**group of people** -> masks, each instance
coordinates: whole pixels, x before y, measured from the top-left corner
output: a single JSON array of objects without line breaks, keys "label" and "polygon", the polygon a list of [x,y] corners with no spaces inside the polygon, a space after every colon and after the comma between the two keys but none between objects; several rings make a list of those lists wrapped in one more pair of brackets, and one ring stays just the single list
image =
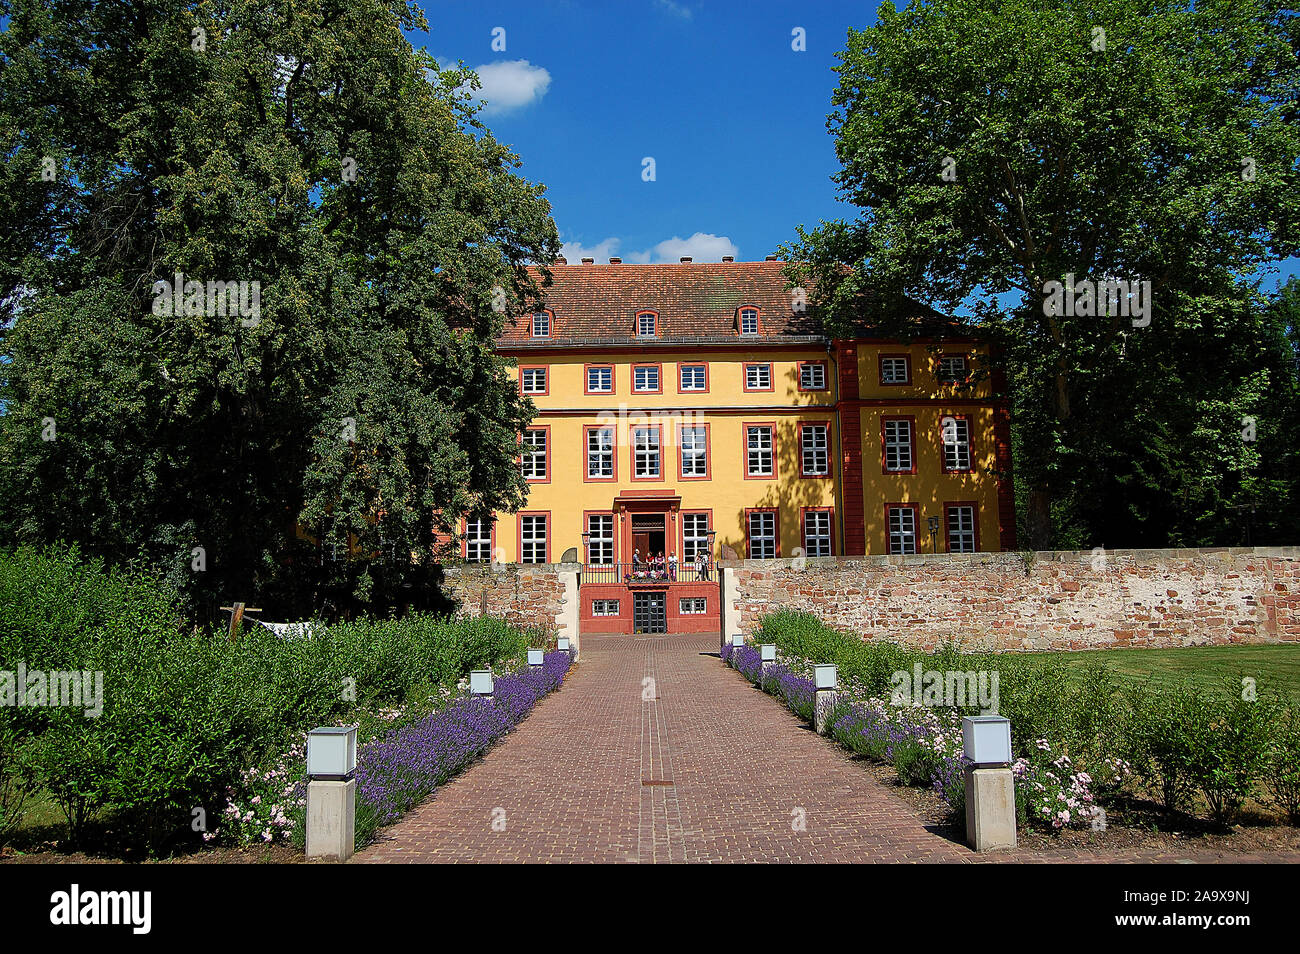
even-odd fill
[{"label": "group of people", "polygon": [[[627,582],[651,580],[677,581],[679,564],[675,552],[671,552],[666,559],[662,551],[657,554],[650,554],[643,558],[638,549],[634,549],[632,557],[632,571],[626,575]],[[707,579],[708,569],[708,553],[703,549],[698,549],[693,563],[697,580]]]}]

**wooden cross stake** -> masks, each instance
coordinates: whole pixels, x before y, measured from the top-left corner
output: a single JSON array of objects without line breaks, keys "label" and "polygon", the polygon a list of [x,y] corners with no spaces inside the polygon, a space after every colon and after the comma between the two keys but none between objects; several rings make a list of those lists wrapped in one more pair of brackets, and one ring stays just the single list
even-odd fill
[{"label": "wooden cross stake", "polygon": [[242,602],[236,602],[229,606],[222,606],[218,609],[231,613],[228,635],[230,640],[234,641],[238,632],[240,624],[245,613],[260,614],[263,609],[255,607],[248,607]]}]

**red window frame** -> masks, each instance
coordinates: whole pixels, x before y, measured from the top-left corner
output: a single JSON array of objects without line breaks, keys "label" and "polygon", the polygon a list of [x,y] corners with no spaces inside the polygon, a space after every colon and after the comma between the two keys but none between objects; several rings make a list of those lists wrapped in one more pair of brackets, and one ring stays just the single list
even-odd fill
[{"label": "red window frame", "polygon": [[[710,529],[714,529],[712,508],[705,509],[692,509],[679,511],[678,516],[676,533],[678,546],[676,551],[679,555],[683,566],[689,566],[685,562],[685,536],[684,532],[685,522],[684,518],[688,515],[698,515],[702,514],[706,516],[706,526]],[[715,557],[713,553],[709,552],[709,561],[711,565]],[[693,564],[689,564],[689,565],[693,574]],[[683,571],[679,566],[679,577]],[[708,545],[708,541],[706,536],[706,548]]]},{"label": "red window frame", "polygon": [[[710,363],[706,361],[679,361],[677,365],[677,394],[704,394],[710,392]],[[681,372],[684,367],[704,367],[705,385],[703,389],[683,389]]]},{"label": "red window frame", "polygon": [[[545,478],[525,477],[526,482],[530,484],[550,484],[552,475],[552,451],[551,424],[526,425],[523,432],[534,431],[545,431],[545,449],[544,458],[546,474]],[[521,449],[524,444],[524,435],[521,431],[519,442]],[[522,449],[521,451],[521,471],[522,467]]]},{"label": "red window frame", "polygon": [[949,519],[949,510],[958,507],[969,507],[973,510],[974,552],[981,552],[980,531],[980,509],[977,501],[970,500],[944,502],[943,521],[946,552],[952,553],[951,545]]},{"label": "red window frame", "polygon": [[[529,315],[530,328],[529,326],[530,338],[554,338],[555,320],[554,311],[550,309],[539,309]],[[538,336],[535,332],[535,316],[539,314],[544,314],[548,316],[547,330],[547,334]]]},{"label": "red window frame", "polygon": [[[745,421],[741,422],[742,452],[741,468],[744,479],[751,480],[777,480],[779,476],[779,462],[777,450],[778,438],[777,427],[775,421]],[[749,427],[766,427],[771,430],[772,473],[768,475],[751,475],[748,470],[748,431]]]},{"label": "red window frame", "polygon": [[[775,391],[775,372],[774,361],[749,361],[742,364],[742,384],[744,393],[770,393]],[[765,388],[760,387],[751,388],[748,383],[748,372],[749,368],[765,364],[768,368],[769,386]]]},{"label": "red window frame", "polygon": [[[828,362],[819,360],[799,361],[797,368],[797,390],[801,393],[815,393],[828,391],[830,387],[829,368]],[[823,386],[819,388],[804,388],[802,378],[804,366],[821,366],[823,374]]]},{"label": "red window frame", "polygon": [[[631,377],[631,393],[636,394],[662,394],[664,382],[663,375],[663,368],[661,362],[638,362],[632,364],[630,373]],[[636,383],[636,373],[639,368],[653,368],[657,369],[657,381],[658,387],[653,390],[642,390],[637,388]]]},{"label": "red window frame", "polygon": [[[880,385],[886,387],[904,387],[912,384],[912,366],[911,355],[907,353],[882,353],[878,355],[878,375]],[[894,359],[899,358],[904,359],[906,376],[904,381],[886,381],[883,370],[885,359]]]},{"label": "red window frame", "polygon": [[[657,311],[646,309],[642,309],[635,312],[634,327],[634,337],[639,338],[644,338],[659,337],[660,333],[660,316]],[[654,320],[654,331],[652,335],[643,335],[640,330],[642,317],[647,315],[652,316]]]},{"label": "red window frame", "polygon": [[891,548],[890,511],[894,509],[909,509],[913,511],[914,541],[915,545],[914,554],[921,554],[923,549],[922,540],[922,532],[920,524],[920,505],[916,503],[900,503],[885,503],[884,508],[884,524],[885,548],[884,552],[888,555],[905,555],[894,553]]},{"label": "red window frame", "polygon": [[[711,423],[692,424],[678,423],[677,428],[677,434],[678,480],[711,480],[712,453],[711,448]],[[682,431],[687,427],[702,427],[704,431],[706,468],[705,475],[686,475],[683,470],[684,458],[682,451]]]},{"label": "red window frame", "polygon": [[[462,517],[460,523],[460,555],[463,560],[468,560],[468,541],[466,537],[467,531],[467,517]],[[490,520],[490,539],[489,548],[494,558],[497,549],[496,540],[497,520],[494,518]]]},{"label": "red window frame", "polygon": [[[549,366],[544,364],[531,364],[529,365],[520,365],[518,369],[518,386],[519,394],[526,397],[547,396],[550,394],[550,383]],[[524,373],[531,370],[540,370],[544,372],[545,388],[542,392],[526,392],[524,389]]]},{"label": "red window frame", "polygon": [[[609,510],[583,510],[582,517],[581,532],[587,532],[590,526],[589,521],[590,516],[607,516],[612,518],[612,555],[614,565],[620,561],[619,537],[621,522],[618,514]],[[584,562],[589,555],[585,546],[580,552]]]},{"label": "red window frame", "polygon": [[[629,479],[637,482],[664,482],[666,478],[666,459],[667,455],[663,432],[664,427],[662,423],[635,426],[629,425],[628,429]],[[636,448],[635,434],[636,430],[656,430],[659,436],[658,446],[659,450],[659,477],[636,477],[636,464],[635,460]]]},{"label": "red window frame", "polygon": [[[799,421],[797,425],[797,444],[799,475],[801,479],[831,479],[834,475],[834,438],[831,421],[827,419],[823,420]],[[827,474],[814,474],[805,472],[804,468],[803,443],[803,434],[805,429],[812,426],[824,426],[826,430],[826,442]]]},{"label": "red window frame", "polygon": [[[607,362],[589,363],[583,365],[584,395],[596,395],[600,396],[616,394],[617,389],[616,368],[613,364]],[[611,385],[610,391],[592,391],[589,387],[590,382],[589,371],[595,368],[609,368]]]},{"label": "red window frame", "polygon": [[744,509],[743,514],[744,523],[743,527],[746,559],[751,559],[750,532],[750,515],[756,513],[770,513],[774,514],[773,527],[775,552],[773,558],[781,558],[781,525],[779,507],[754,507]]},{"label": "red window frame", "polygon": [[800,507],[800,544],[807,556],[807,514],[812,513],[825,513],[829,515],[830,540],[830,556],[836,555],[836,539],[834,506],[829,506]]},{"label": "red window frame", "polygon": [[[969,414],[941,414],[940,419],[939,445],[941,472],[947,474],[967,474],[974,473],[976,469],[974,442],[974,429]],[[948,468],[946,458],[946,445],[943,439],[943,422],[944,418],[965,421],[967,434],[968,468]]]},{"label": "red window frame", "polygon": [[553,537],[553,522],[550,510],[543,511],[520,511],[517,516],[516,525],[517,548],[516,553],[516,564],[524,565],[522,558],[522,533],[523,517],[544,517],[546,530],[545,557],[544,564],[552,563],[551,557]]},{"label": "red window frame", "polygon": [[[882,415],[880,419],[881,465],[882,475],[915,475],[917,471],[917,432],[916,419],[914,415]],[[906,470],[892,470],[887,467],[886,444],[886,421],[909,421],[911,468]]]},{"label": "red window frame", "polygon": [[[762,311],[759,306],[751,304],[743,304],[736,309],[736,324],[737,334],[746,337],[754,337],[762,334],[763,328]],[[743,331],[743,313],[747,311],[753,311],[755,314],[755,330],[752,335]]]},{"label": "red window frame", "polygon": [[[582,464],[583,481],[594,483],[609,483],[618,481],[618,446],[617,441],[618,427],[614,424],[583,425]],[[612,432],[613,439],[611,448],[613,465],[613,474],[609,477],[593,477],[589,475],[588,461],[589,443],[589,432],[607,430]]]}]

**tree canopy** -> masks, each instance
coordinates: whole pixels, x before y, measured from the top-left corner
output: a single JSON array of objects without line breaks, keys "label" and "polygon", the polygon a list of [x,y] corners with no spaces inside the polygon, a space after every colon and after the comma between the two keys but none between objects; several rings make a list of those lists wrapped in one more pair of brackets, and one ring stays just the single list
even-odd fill
[{"label": "tree canopy", "polygon": [[896,11],[884,3],[876,27],[849,33],[828,125],[836,140],[841,198],[859,209],[857,218],[802,230],[786,251],[795,281],[815,283],[831,332],[862,319],[865,301],[917,299],[951,311],[966,307],[1000,349],[1013,410],[1016,477],[1026,541],[1031,546],[1191,545],[1232,542],[1241,521],[1233,507],[1271,506],[1274,533],[1293,543],[1297,529],[1295,444],[1296,366],[1278,310],[1255,291],[1261,270],[1300,249],[1300,122],[1300,19],[1274,0],[934,0]]},{"label": "tree canopy", "polygon": [[[517,464],[516,434],[531,414],[492,347],[506,316],[530,311],[541,292],[526,266],[552,262],[560,245],[542,189],[517,175],[518,159],[478,120],[470,76],[412,48],[403,31],[428,26],[401,0],[287,0],[283,3],[0,0],[8,25],[0,39],[0,317],[0,528],[22,541],[72,540],[112,560],[142,558],[168,567],[180,588],[203,600],[256,599],[290,612],[396,599],[435,564],[440,540],[466,515],[518,508],[526,491]],[[365,560],[329,559],[353,547]]]}]

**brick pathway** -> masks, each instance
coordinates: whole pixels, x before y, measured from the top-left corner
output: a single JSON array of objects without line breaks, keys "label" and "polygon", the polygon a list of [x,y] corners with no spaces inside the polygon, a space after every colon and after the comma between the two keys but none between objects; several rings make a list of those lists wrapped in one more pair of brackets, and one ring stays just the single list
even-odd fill
[{"label": "brick pathway", "polygon": [[[717,658],[718,636],[584,637],[582,659],[559,692],[546,698],[511,736],[357,855],[355,862],[741,862],[745,861],[972,862],[974,853],[931,832],[911,808],[874,780],[839,747],[818,737],[773,699],[756,690]],[[986,860],[1089,861],[1295,860],[1234,855],[1223,858],[1134,853],[1126,856],[1082,852],[1014,853]]]}]

